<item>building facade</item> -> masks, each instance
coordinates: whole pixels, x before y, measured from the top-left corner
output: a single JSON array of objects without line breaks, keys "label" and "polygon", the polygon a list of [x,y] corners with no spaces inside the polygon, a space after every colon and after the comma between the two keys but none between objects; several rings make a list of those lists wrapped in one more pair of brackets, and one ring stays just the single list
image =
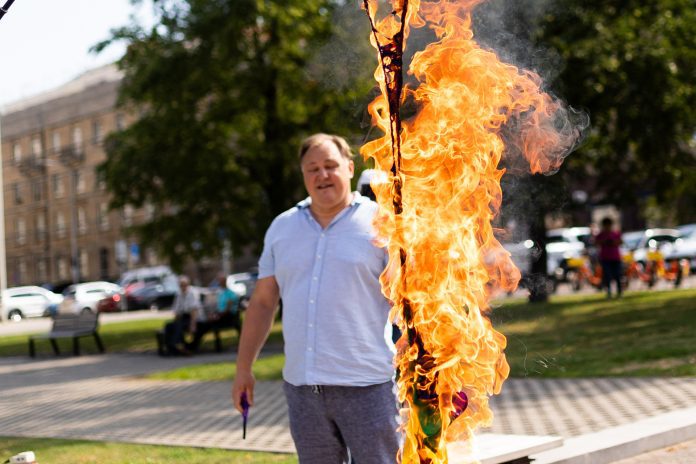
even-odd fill
[{"label": "building facade", "polygon": [[128,207],[120,211],[109,209],[109,196],[96,168],[105,160],[103,141],[110,132],[126,127],[133,116],[117,110],[115,106],[121,75],[113,65],[90,71],[58,89],[8,105],[1,115],[3,186],[8,286],[31,284],[50,284],[58,287],[74,281],[115,280],[125,270],[137,266],[161,264],[153,253],[140,249],[128,232],[128,227],[146,219],[153,212],[146,208],[138,211]]}]

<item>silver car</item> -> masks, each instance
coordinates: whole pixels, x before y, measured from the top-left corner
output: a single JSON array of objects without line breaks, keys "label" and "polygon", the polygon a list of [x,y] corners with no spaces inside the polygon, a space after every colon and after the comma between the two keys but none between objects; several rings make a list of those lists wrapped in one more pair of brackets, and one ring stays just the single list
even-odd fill
[{"label": "silver car", "polygon": [[63,293],[65,298],[60,308],[60,312],[65,313],[77,313],[88,312],[97,313],[97,305],[100,300],[115,293],[122,293],[123,291],[119,285],[103,281],[90,282],[71,285],[65,289]]},{"label": "silver car", "polygon": [[1,292],[0,311],[0,319],[5,320],[19,321],[28,317],[41,317],[50,314],[56,310],[63,300],[63,296],[52,292],[44,288],[37,286],[24,286],[9,288]]}]

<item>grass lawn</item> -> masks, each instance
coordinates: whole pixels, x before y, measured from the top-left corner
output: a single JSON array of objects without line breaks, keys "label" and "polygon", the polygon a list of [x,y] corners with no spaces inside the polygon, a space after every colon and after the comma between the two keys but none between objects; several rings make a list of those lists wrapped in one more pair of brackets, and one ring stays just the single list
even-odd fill
[{"label": "grass lawn", "polygon": [[555,297],[548,303],[531,305],[524,301],[507,302],[493,311],[493,323],[508,339],[507,355],[513,377],[586,377],[611,376],[696,376],[696,289],[683,290],[630,292],[620,299],[607,300],[602,294]]},{"label": "grass lawn", "polygon": [[[139,352],[156,352],[155,332],[163,327],[166,321],[161,319],[146,319],[142,320],[112,323],[100,326],[99,332],[107,352],[137,353]],[[28,335],[0,336],[0,357],[7,356],[28,356]],[[237,344],[238,335],[232,328],[220,332],[224,349]],[[92,337],[85,337],[80,340],[81,352],[87,354],[99,352]],[[282,344],[281,324],[276,322],[269,337],[269,343],[277,345]],[[52,354],[52,349],[48,340],[37,340],[36,345],[37,354]],[[206,335],[201,346],[201,352],[214,352],[214,343],[212,335]],[[72,353],[72,339],[61,339],[58,343],[62,353]]]},{"label": "grass lawn", "polygon": [[[525,300],[506,300],[493,311],[494,326],[508,337],[507,357],[510,364],[512,377],[587,377],[610,376],[696,376],[696,289],[655,292],[630,292],[620,299],[606,300],[602,294],[553,297],[548,304],[530,304]],[[231,361],[187,367],[156,374],[149,378],[176,380],[232,380],[236,367]],[[281,378],[283,355],[274,355],[258,360],[254,368],[258,380],[277,380]]]},{"label": "grass lawn", "polygon": [[[587,295],[555,296],[546,304],[530,304],[523,300],[504,300],[492,313],[494,326],[508,338],[507,356],[511,366],[511,377],[667,376],[696,376],[696,289],[681,290],[628,292],[623,298],[608,300],[601,294]],[[109,352],[142,352],[155,350],[154,331],[162,327],[162,320],[143,320],[105,325],[100,330]],[[159,374],[155,378],[198,380],[230,380],[234,374],[234,363],[216,363],[189,367]],[[255,370],[258,379],[280,379],[283,355],[270,355],[258,361]],[[27,355],[27,335],[0,337],[0,356]],[[275,324],[269,342],[278,346],[282,339],[280,324]],[[225,346],[236,343],[236,333],[230,330],[223,333]],[[95,352],[96,348],[90,340],[84,340],[85,352]],[[48,343],[40,343],[37,348],[41,352],[51,352]],[[212,351],[212,337],[207,337],[203,350]],[[69,353],[69,339],[63,343]]]},{"label": "grass lawn", "polygon": [[0,463],[11,456],[24,451],[34,451],[38,462],[49,464],[217,464],[239,463],[244,464],[294,464],[298,462],[295,455],[200,448],[145,445],[124,444],[121,443],[35,438],[0,437]]}]

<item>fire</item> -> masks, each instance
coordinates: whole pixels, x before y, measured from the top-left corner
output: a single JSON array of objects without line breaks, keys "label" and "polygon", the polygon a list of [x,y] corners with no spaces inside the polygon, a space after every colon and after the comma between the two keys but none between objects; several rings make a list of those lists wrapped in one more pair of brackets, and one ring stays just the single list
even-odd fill
[{"label": "fire", "polygon": [[[398,320],[404,334],[397,344],[396,366],[405,442],[400,458],[403,463],[447,463],[446,442],[468,440],[478,427],[492,424],[492,413],[487,402],[490,395],[499,393],[510,370],[504,354],[506,338],[493,328],[487,315],[490,298],[496,289],[513,290],[521,277],[507,253],[493,235],[491,222],[502,204],[500,180],[504,172],[499,166],[504,153],[523,153],[533,172],[554,171],[579,138],[577,129],[569,125],[565,107],[542,91],[539,76],[500,61],[493,52],[482,49],[472,38],[471,11],[481,0],[427,2],[418,0],[392,0],[392,13],[378,21],[378,0],[363,0],[373,28],[372,43],[378,48],[380,63],[374,75],[383,93],[368,106],[373,121],[386,135],[363,146],[361,150],[391,182],[372,184],[382,214],[375,223],[389,250],[390,264],[381,278],[384,293],[394,304],[391,316]],[[402,87],[402,52],[411,27],[430,27],[438,39],[415,54],[409,70],[419,84],[413,88]],[[399,116],[399,106],[406,98],[416,103],[417,114],[403,123]],[[500,128],[514,123],[516,130],[515,146],[505,147]]]}]

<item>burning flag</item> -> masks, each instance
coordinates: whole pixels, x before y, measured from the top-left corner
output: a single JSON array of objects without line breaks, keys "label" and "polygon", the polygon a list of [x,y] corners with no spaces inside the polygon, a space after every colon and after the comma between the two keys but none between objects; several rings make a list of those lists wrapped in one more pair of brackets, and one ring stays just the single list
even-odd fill
[{"label": "burning flag", "polygon": [[[540,77],[500,61],[493,52],[482,49],[473,39],[470,11],[483,0],[438,1],[393,0],[391,13],[378,20],[378,0],[362,0],[372,26],[371,42],[378,49],[380,62],[374,75],[383,93],[368,106],[373,121],[386,135],[363,146],[361,150],[390,181],[372,184],[382,214],[375,223],[390,253],[389,266],[381,278],[384,293],[394,304],[392,315],[404,332],[397,344],[397,378],[405,439],[400,461],[405,464],[447,463],[446,442],[470,439],[476,427],[490,425],[492,417],[487,398],[498,393],[510,370],[504,354],[506,338],[493,328],[487,315],[490,297],[496,289],[513,290],[521,277],[507,253],[493,235],[491,222],[501,206],[502,196],[500,181],[504,171],[498,167],[504,154],[522,153],[534,172],[555,171],[580,138],[580,129],[569,122],[569,109],[542,91]],[[418,83],[413,88],[403,87],[403,51],[411,28],[429,27],[438,39],[415,54],[408,71]],[[417,109],[414,117],[402,122],[399,112],[403,101],[413,102]],[[501,129],[515,126],[515,138],[503,137]]]}]

